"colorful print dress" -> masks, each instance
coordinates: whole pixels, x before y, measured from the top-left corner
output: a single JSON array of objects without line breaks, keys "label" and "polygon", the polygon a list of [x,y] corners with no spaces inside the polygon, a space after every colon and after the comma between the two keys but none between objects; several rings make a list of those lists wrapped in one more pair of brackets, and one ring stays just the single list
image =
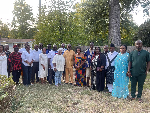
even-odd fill
[{"label": "colorful print dress", "polygon": [[129,94],[128,85],[129,81],[129,77],[126,76],[126,75],[128,68],[128,61],[129,53],[125,53],[123,54],[119,53],[115,60],[115,64],[114,79],[113,85],[112,96],[114,97],[123,98],[127,98],[127,97]]},{"label": "colorful print dress", "polygon": [[[86,84],[86,68],[84,63],[78,70],[76,67],[76,75],[75,79],[77,87],[78,86],[85,86]],[[84,57],[75,57],[75,65],[79,66],[86,58]]]}]

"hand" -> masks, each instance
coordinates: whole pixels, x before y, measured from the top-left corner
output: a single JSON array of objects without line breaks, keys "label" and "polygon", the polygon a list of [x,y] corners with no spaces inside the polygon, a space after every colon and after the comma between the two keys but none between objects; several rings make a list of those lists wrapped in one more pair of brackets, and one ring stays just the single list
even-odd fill
[{"label": "hand", "polygon": [[145,75],[146,74],[147,77],[148,71],[146,71]]},{"label": "hand", "polygon": [[90,65],[90,70],[92,70],[91,66]]},{"label": "hand", "polygon": [[132,77],[131,72],[129,72],[127,73],[129,78]]},{"label": "hand", "polygon": [[100,71],[102,71],[101,67],[99,70]]},{"label": "hand", "polygon": [[54,69],[55,73],[57,70],[55,67]]},{"label": "hand", "polygon": [[42,65],[44,70],[45,72],[45,67],[46,66]]}]

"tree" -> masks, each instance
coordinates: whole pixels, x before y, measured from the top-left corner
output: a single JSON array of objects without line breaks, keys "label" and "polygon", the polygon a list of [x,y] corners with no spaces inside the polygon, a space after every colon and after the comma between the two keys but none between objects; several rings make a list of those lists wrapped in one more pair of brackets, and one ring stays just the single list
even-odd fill
[{"label": "tree", "polygon": [[[30,6],[31,5],[29,5],[24,1],[26,0],[17,0],[14,4],[14,8],[13,13],[14,17],[13,18],[12,25],[13,31],[18,31],[17,32],[17,34],[13,34],[12,36],[17,36],[12,38],[29,38],[27,33],[28,33],[28,31],[33,24],[34,24],[34,20],[32,10]],[[30,38],[34,38],[32,37],[31,37]],[[11,32],[13,33],[15,32]]]},{"label": "tree", "polygon": [[142,40],[144,46],[145,46],[149,47],[150,45],[150,20],[148,20],[144,22],[145,23],[140,25],[138,30],[134,38],[134,42],[135,41],[139,39]]},{"label": "tree", "polygon": [[0,31],[1,38],[9,38],[9,33],[10,31],[7,24],[4,24],[0,19],[0,28],[1,26]]}]

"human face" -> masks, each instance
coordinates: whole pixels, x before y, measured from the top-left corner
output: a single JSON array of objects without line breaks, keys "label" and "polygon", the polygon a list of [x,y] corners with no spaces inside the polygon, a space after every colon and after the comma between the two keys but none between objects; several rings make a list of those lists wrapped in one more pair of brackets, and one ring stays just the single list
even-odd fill
[{"label": "human face", "polygon": [[43,44],[41,42],[39,45],[39,49],[43,49]]},{"label": "human face", "polygon": [[95,52],[96,50],[96,54],[99,54],[100,53],[99,48],[96,48]]},{"label": "human face", "polygon": [[0,52],[4,51],[3,50],[3,47],[1,45],[0,47]]},{"label": "human face", "polygon": [[71,48],[71,44],[68,45],[68,50],[72,49]]},{"label": "human face", "polygon": [[59,50],[58,53],[58,55],[61,55],[62,54],[62,50]]},{"label": "human face", "polygon": [[90,47],[93,51],[94,44],[92,43],[91,42]]},{"label": "human face", "polygon": [[47,47],[49,51],[51,49],[51,45],[49,45]]},{"label": "human face", "polygon": [[135,43],[136,48],[138,51],[142,49],[142,43],[138,41],[138,42]]},{"label": "human face", "polygon": [[53,48],[54,51],[58,50],[57,49],[57,45],[54,45]]},{"label": "human face", "polygon": [[61,47],[64,48],[65,48],[65,44],[62,44]]},{"label": "human face", "polygon": [[113,53],[115,49],[114,47],[110,47],[110,52]]},{"label": "human face", "polygon": [[125,46],[121,46],[120,49],[121,54],[123,54],[127,51],[126,50]]},{"label": "human face", "polygon": [[38,50],[38,45],[35,45],[34,48],[37,52]]},{"label": "human face", "polygon": [[18,46],[17,48],[16,46],[14,49],[15,52],[18,52],[19,50]]},{"label": "human face", "polygon": [[104,46],[103,50],[106,52],[108,52],[108,47]]},{"label": "human face", "polygon": [[80,49],[77,49],[77,53],[80,54],[81,50],[80,52]]},{"label": "human face", "polygon": [[43,48],[43,54],[46,54],[46,48]]},{"label": "human face", "polygon": [[27,46],[26,49],[27,52],[29,52],[30,48],[30,46]]}]

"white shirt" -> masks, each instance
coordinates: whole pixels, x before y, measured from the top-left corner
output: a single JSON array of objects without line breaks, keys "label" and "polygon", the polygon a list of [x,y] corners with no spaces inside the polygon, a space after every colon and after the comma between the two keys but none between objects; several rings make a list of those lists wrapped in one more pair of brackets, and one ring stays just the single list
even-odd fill
[{"label": "white shirt", "polygon": [[52,63],[56,63],[56,69],[59,71],[64,71],[65,59],[63,56],[64,55],[58,55],[58,54],[54,56]]},{"label": "white shirt", "polygon": [[39,62],[39,54],[42,52],[38,50],[37,52],[35,49],[31,52],[33,52],[34,60],[33,58],[34,62]]},{"label": "white shirt", "polygon": [[4,56],[0,56],[0,75],[6,75],[8,78],[7,67],[7,58],[5,54]]},{"label": "white shirt", "polygon": [[[111,62],[111,60],[119,53],[115,51],[112,53],[111,52],[107,53],[107,54]],[[106,55],[106,67],[105,67],[106,69],[109,65],[109,63]],[[114,66],[114,60],[111,64],[111,66]]]},{"label": "white shirt", "polygon": [[[43,78],[47,76],[48,76],[48,59],[47,54],[45,54],[41,53],[40,55],[39,53],[39,72],[38,76],[39,78]],[[45,70],[44,70],[42,65],[41,65],[42,64],[45,66]]]},{"label": "white shirt", "polygon": [[49,59],[50,57],[50,61],[51,69],[53,69],[53,63],[52,62],[55,55],[55,51],[51,50],[50,52],[49,50],[48,57]]},{"label": "white shirt", "polygon": [[[30,62],[35,59],[34,58],[32,51],[31,53],[30,51],[30,55],[27,51],[24,51],[21,56],[22,58],[22,63],[26,66],[31,66],[24,61],[26,61]],[[33,65],[32,63],[31,68]]]},{"label": "white shirt", "polygon": [[[25,48],[21,48],[21,50],[20,48],[18,52],[22,53],[27,50]],[[32,49],[30,47],[30,52],[32,52]]]}]

